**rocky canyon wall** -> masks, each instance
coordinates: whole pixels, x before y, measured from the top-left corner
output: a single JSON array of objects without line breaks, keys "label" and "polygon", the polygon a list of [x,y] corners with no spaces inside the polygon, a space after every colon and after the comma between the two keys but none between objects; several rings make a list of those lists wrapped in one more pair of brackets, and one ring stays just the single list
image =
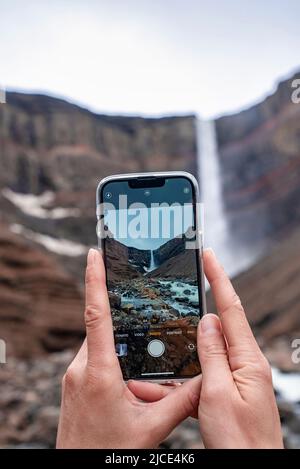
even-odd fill
[{"label": "rocky canyon wall", "polygon": [[289,79],[281,82],[275,92],[259,103],[239,113],[222,117],[216,120],[216,127],[222,178],[223,193],[225,206],[234,231],[239,232],[241,237],[249,240],[261,237],[277,238],[291,231],[300,222],[300,211],[299,207],[300,195],[300,105],[292,102],[292,83],[299,73]]},{"label": "rocky canyon wall", "polygon": [[[47,96],[7,92],[7,103],[0,105],[0,215],[1,228],[0,249],[0,319],[1,337],[7,341],[9,354],[25,358],[78,345],[83,335],[82,311],[84,268],[87,249],[96,244],[95,191],[100,179],[112,173],[159,170],[186,170],[196,174],[196,141],[194,116],[182,116],[151,118],[99,115],[63,100]],[[22,333],[27,339],[21,340]]]}]

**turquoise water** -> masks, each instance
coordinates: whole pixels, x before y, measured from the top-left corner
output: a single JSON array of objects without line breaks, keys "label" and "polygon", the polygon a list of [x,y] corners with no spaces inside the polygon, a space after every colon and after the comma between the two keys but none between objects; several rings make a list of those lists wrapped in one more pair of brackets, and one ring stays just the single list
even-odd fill
[{"label": "turquoise water", "polygon": [[[176,310],[182,315],[186,315],[192,313],[198,314],[198,287],[194,285],[190,285],[188,282],[176,281],[169,281],[157,281],[160,285],[168,287],[167,291],[171,292],[171,296],[167,295],[164,295],[164,290],[160,289],[161,296],[157,299],[143,298],[125,294],[121,294],[121,303],[123,307],[129,304],[133,305],[135,309],[142,308],[144,313],[147,314],[160,311],[152,308],[151,306],[160,305],[162,301]],[[181,299],[185,302],[180,301]]]}]

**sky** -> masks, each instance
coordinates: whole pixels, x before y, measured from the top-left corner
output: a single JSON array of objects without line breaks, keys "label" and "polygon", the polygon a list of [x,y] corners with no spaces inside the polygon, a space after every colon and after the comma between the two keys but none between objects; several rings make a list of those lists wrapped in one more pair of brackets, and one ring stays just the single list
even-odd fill
[{"label": "sky", "polygon": [[98,112],[117,114],[136,114],[149,115],[197,113],[205,119],[236,111],[257,102],[273,90],[276,82],[300,69],[300,37],[299,30],[300,0],[254,0],[250,1],[234,0],[151,0],[27,0],[0,1],[0,84],[8,89],[42,92],[66,98]]},{"label": "sky", "polygon": [[144,189],[129,189],[128,182],[118,181],[110,182],[105,185],[103,190],[104,204],[98,207],[105,215],[104,221],[115,238],[127,246],[132,246],[137,248],[154,250],[167,241],[187,231],[193,224],[193,217],[191,184],[184,178],[167,178],[163,186]]},{"label": "sky", "polygon": [[126,245],[140,249],[155,250],[169,240],[184,233],[193,226],[193,216],[192,205],[178,206],[171,207],[163,207],[141,208],[125,210],[110,210],[105,218],[105,223],[108,227],[109,231],[114,234],[114,238]]}]

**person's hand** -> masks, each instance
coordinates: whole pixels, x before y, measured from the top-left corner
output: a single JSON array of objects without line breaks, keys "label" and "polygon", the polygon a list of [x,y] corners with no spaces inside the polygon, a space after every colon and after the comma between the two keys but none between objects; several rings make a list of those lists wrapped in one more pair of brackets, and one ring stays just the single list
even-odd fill
[{"label": "person's hand", "polygon": [[[57,448],[155,448],[173,429],[176,425],[197,409],[198,404],[201,378],[197,377],[171,390],[164,386],[148,383],[140,387],[138,382],[129,382],[128,387],[124,382],[115,349],[111,316],[105,280],[105,270],[101,254],[93,249],[89,251],[86,275],[86,302],[85,317],[87,337],[77,355],[64,376],[61,410],[57,440]],[[148,402],[140,400],[143,396]],[[138,397],[134,393],[136,388]]]},{"label": "person's hand", "polygon": [[205,315],[200,322],[198,330],[198,349],[202,372],[202,383],[198,413],[201,434],[206,448],[283,448],[283,443],[279,416],[274,394],[270,366],[258,346],[252,333],[240,301],[230,281],[211,250],[207,250],[204,254],[204,261],[205,273],[212,289],[220,319],[216,315],[210,314]]}]

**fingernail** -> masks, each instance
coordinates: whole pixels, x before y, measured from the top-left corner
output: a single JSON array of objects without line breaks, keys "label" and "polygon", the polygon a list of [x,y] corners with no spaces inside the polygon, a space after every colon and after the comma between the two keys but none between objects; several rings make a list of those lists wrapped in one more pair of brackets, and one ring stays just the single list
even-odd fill
[{"label": "fingernail", "polygon": [[220,323],[219,319],[216,315],[212,314],[205,314],[201,320],[200,325],[201,323],[201,331],[205,334],[213,334],[220,333]]},{"label": "fingernail", "polygon": [[95,249],[91,248],[88,253],[87,260],[88,265],[90,265],[94,264],[96,260],[97,252]]},{"label": "fingernail", "polygon": [[214,248],[208,247],[204,249],[204,252],[208,253],[213,256],[216,257],[216,255],[213,249]]}]

